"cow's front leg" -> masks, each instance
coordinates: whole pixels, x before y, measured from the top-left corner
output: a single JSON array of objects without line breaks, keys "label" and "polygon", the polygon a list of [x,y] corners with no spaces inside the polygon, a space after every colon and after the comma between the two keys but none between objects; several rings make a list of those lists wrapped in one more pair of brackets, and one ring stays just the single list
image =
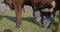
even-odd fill
[{"label": "cow's front leg", "polygon": [[16,8],[16,16],[17,18],[16,27],[19,28],[22,22],[21,23],[22,19],[22,8],[23,7],[19,6],[17,7]]},{"label": "cow's front leg", "polygon": [[18,0],[13,0],[13,2],[16,12],[17,19],[16,26],[18,29],[20,27],[22,18],[22,1],[19,2]]},{"label": "cow's front leg", "polygon": [[16,27],[18,27],[19,28],[21,24],[22,16],[22,9],[20,5],[19,9],[17,6],[18,10],[17,8],[16,13],[17,18]]}]

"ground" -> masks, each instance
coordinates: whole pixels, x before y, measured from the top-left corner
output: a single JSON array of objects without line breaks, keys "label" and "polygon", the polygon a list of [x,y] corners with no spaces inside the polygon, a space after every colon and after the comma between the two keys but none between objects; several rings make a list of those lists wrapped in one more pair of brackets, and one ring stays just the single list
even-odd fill
[{"label": "ground", "polygon": [[[56,29],[57,23],[58,23],[58,19],[59,15],[58,17],[58,12],[57,10],[56,15],[53,23],[49,29],[46,29],[42,28],[36,24],[35,25],[35,20],[32,14],[32,10],[31,7],[27,7],[29,6],[25,7],[23,8],[25,8],[25,12],[22,12],[22,22],[21,26],[18,30],[18,32],[51,32]],[[0,11],[0,32],[13,32],[14,28],[15,28],[16,22],[15,10],[11,10],[7,11]]]}]

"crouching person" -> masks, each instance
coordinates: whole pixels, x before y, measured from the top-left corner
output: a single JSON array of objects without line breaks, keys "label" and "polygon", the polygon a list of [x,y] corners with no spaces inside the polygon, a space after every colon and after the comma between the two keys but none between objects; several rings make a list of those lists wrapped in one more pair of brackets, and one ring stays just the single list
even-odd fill
[{"label": "crouching person", "polygon": [[36,20],[39,24],[40,25],[45,28],[49,28],[51,24],[53,21],[54,17],[52,17],[56,15],[53,15],[54,13],[53,14],[55,6],[55,1],[54,1],[49,5],[45,6],[41,8],[39,7],[33,7],[34,14],[33,12],[33,14]]}]

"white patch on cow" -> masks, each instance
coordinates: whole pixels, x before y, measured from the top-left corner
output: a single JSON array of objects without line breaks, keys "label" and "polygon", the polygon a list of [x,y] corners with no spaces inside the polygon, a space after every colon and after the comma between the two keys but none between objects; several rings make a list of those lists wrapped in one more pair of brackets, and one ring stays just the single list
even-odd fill
[{"label": "white patch on cow", "polygon": [[51,5],[53,6],[54,9],[56,4],[54,0]]}]

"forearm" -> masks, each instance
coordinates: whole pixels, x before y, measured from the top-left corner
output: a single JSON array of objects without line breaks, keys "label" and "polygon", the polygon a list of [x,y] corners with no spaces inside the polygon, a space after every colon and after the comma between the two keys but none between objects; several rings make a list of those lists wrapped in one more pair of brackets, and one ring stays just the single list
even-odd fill
[{"label": "forearm", "polygon": [[52,5],[52,8],[49,9],[49,12],[53,12],[56,4],[54,0],[51,5]]}]

